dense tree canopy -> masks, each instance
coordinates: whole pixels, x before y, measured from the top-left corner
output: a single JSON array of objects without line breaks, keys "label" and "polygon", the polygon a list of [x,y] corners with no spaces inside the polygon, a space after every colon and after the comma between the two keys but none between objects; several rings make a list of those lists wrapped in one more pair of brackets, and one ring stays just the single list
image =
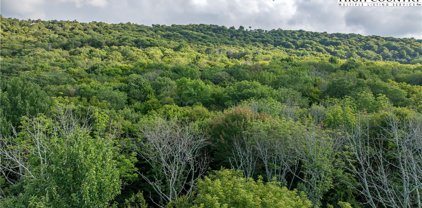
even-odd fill
[{"label": "dense tree canopy", "polygon": [[397,38],[281,30],[250,30],[211,25],[162,25],[110,24],[95,22],[20,20],[1,17],[0,86],[0,207],[287,207],[421,207],[422,201],[422,41],[411,38]]}]

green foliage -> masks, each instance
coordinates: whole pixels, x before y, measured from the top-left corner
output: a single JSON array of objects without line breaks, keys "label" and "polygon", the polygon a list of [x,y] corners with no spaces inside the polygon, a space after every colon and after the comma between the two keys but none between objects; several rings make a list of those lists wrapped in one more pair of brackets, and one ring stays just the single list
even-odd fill
[{"label": "green foliage", "polygon": [[343,64],[340,66],[340,69],[344,70],[349,71],[353,69],[357,69],[360,65],[355,59],[350,59],[348,60]]},{"label": "green foliage", "polygon": [[207,104],[212,101],[211,100],[211,96],[212,90],[211,92],[211,87],[200,80],[193,80],[186,78],[182,78],[176,81],[177,87],[177,97],[176,102],[180,105],[184,106],[189,105],[198,104],[200,103]]},{"label": "green foliage", "polygon": [[194,207],[246,207],[254,208],[259,207],[311,207],[311,201],[307,200],[303,193],[298,193],[295,191],[289,191],[287,188],[279,186],[278,182],[269,182],[265,183],[260,179],[256,181],[250,178],[244,178],[240,172],[229,170],[222,170],[214,173],[213,175],[206,177],[198,182],[198,186],[197,195],[194,200]]},{"label": "green foliage", "polygon": [[[109,203],[120,191],[119,171],[115,168],[117,164],[111,142],[108,138],[91,137],[87,129],[77,126],[72,125],[73,120],[62,120],[55,124],[52,120],[41,117],[33,120],[27,119],[23,121],[22,128],[26,130],[21,132],[17,138],[10,138],[11,145],[8,145],[9,150],[16,149],[20,151],[26,152],[26,161],[24,165],[25,171],[20,184],[21,193],[8,199],[14,202],[8,205],[6,199],[6,206],[18,207],[22,206],[37,207],[107,207]],[[56,126],[64,126],[58,130],[53,127]]]},{"label": "green foliage", "polygon": [[143,194],[140,192],[136,194],[132,194],[128,199],[125,199],[125,201],[123,205],[123,207],[128,208],[147,208],[148,206],[146,200],[144,198]]},{"label": "green foliage", "polygon": [[[122,45],[139,48],[148,48],[148,57],[155,61],[166,57],[166,53],[157,47],[167,45],[178,53],[189,52],[191,48],[186,43],[209,45],[219,45],[226,44],[234,46],[251,45],[269,45],[273,47],[280,47],[293,54],[302,54],[306,53],[323,54],[344,58],[363,58],[371,60],[393,60],[405,63],[418,62],[421,51],[421,42],[415,39],[409,39],[387,38],[375,36],[364,36],[352,34],[331,34],[300,31],[281,30],[281,29],[266,31],[259,29],[254,30],[232,29],[224,26],[210,25],[175,25],[169,26],[159,25],[147,26],[131,24],[82,23],[66,21],[41,21],[37,20],[23,21],[1,17],[2,27],[7,35],[16,31],[16,29],[38,31],[31,33],[37,36],[28,40],[28,44],[16,46],[21,38],[26,38],[22,35],[17,36],[5,44],[1,55],[7,55],[23,53],[34,44],[38,47],[47,50],[61,49],[70,50],[82,47],[91,47],[99,49]],[[249,54],[234,52],[224,54],[231,59],[238,59],[243,58]],[[212,50],[207,50],[210,55]],[[109,33],[106,31],[114,31]]]},{"label": "green foliage", "polygon": [[128,96],[131,100],[131,103],[138,102],[143,102],[153,97],[154,97],[154,91],[150,83],[141,76],[136,74],[133,74],[128,76],[127,82],[127,86],[125,86],[125,92],[126,90]]},{"label": "green foliage", "polygon": [[[198,187],[192,182],[173,194],[169,207],[212,206],[236,206],[230,203],[243,203],[247,206],[287,205],[303,198],[299,205],[311,206],[300,194],[293,194],[278,184],[305,192],[313,206],[368,207],[368,199],[360,189],[362,185],[357,175],[350,172],[358,168],[346,138],[365,120],[368,126],[369,150],[376,144],[386,150],[387,159],[394,158],[395,145],[390,142],[371,143],[386,135],[391,125],[391,117],[401,126],[422,114],[421,57],[421,41],[416,39],[275,30],[268,31],[210,25],[163,25],[109,24],[97,22],[22,20],[0,17],[1,30],[0,73],[0,207],[7,207],[117,207],[137,207],[154,206],[160,197],[147,181],[154,180],[154,169],[143,155],[146,150],[138,145],[144,142],[141,130],[155,129],[147,122],[159,119],[178,124],[166,135],[174,135],[176,131],[188,126],[203,136],[206,146],[201,152],[209,163],[207,171],[225,168],[237,168],[250,177],[264,176],[257,181],[243,178],[237,173],[222,171],[202,180]],[[395,183],[388,187],[399,187],[401,174],[395,167],[387,170]],[[177,176],[182,178],[207,174],[199,171],[192,174],[185,172]],[[198,189],[198,199],[187,193],[190,188]],[[24,163],[20,165],[4,152],[9,152]],[[402,134],[413,135],[419,131],[406,129]],[[63,123],[70,111],[73,116],[71,120]],[[40,158],[37,144],[43,144]],[[234,159],[246,159],[240,165]],[[233,185],[229,179],[241,183]],[[219,187],[223,180],[227,186]],[[164,133],[157,129],[156,135]]]},{"label": "green foliage", "polygon": [[225,103],[226,106],[231,106],[236,104],[240,102],[240,101],[247,100],[253,98],[259,99],[266,98],[270,98],[272,97],[277,98],[277,92],[273,89],[270,87],[262,85],[258,82],[242,81],[240,82],[236,82],[233,86],[229,86],[225,91],[225,100],[227,100]]},{"label": "green foliage", "polygon": [[231,154],[231,149],[234,142],[244,136],[244,131],[250,127],[250,122],[255,119],[260,119],[260,115],[254,113],[250,109],[242,108],[235,108],[229,110],[218,116],[214,119],[210,121],[208,133],[211,136],[213,145],[212,149],[215,166],[215,168],[219,168],[221,166],[229,167],[229,159],[227,156]]},{"label": "green foliage", "polygon": [[0,92],[0,115],[1,117],[0,122],[2,123],[0,131],[0,135],[8,135],[11,127],[15,127],[19,124],[21,116],[34,116],[38,114],[46,113],[49,109],[51,105],[52,101],[50,97],[42,90],[40,86],[29,81],[21,78],[13,78],[9,80],[2,80]]},{"label": "green foliage", "polygon": [[354,102],[350,99],[346,99],[343,101],[335,104],[331,106],[327,109],[327,113],[324,123],[329,127],[335,128],[338,127],[349,128],[353,128],[356,123],[356,113],[355,106]]}]

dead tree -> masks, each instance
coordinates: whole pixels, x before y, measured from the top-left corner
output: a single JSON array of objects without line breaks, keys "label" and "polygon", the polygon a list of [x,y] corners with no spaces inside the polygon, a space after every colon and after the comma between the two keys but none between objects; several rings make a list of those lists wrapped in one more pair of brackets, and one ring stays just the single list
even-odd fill
[{"label": "dead tree", "polygon": [[282,184],[287,186],[288,184],[286,180],[286,175],[289,171],[292,164],[292,155],[288,153],[289,149],[288,143],[282,139],[276,139],[254,138],[255,143],[254,148],[255,146],[257,156],[262,163],[264,167],[265,173],[267,180],[275,179],[281,182]]},{"label": "dead tree", "polygon": [[156,119],[152,124],[144,126],[142,130],[144,139],[141,144],[140,153],[148,164],[151,166],[152,174],[148,175],[141,173],[141,177],[149,183],[160,198],[159,206],[165,205],[166,203],[175,199],[182,194],[190,194],[197,178],[205,172],[207,165],[206,157],[203,153],[203,149],[206,145],[206,138],[202,135],[197,133],[189,126],[183,126],[173,121],[168,121],[161,119]]},{"label": "dead tree", "polygon": [[351,133],[347,137],[351,152],[353,156],[350,160],[349,167],[351,172],[355,174],[360,183],[359,191],[365,198],[367,203],[372,207],[403,207],[408,208],[415,207],[422,208],[421,196],[422,192],[422,120],[418,119],[410,121],[400,121],[392,118],[388,120],[388,127],[378,137],[370,137],[370,128],[364,125],[360,125]]},{"label": "dead tree", "polygon": [[[24,130],[28,136],[27,135],[28,141],[23,141],[22,139],[17,137],[17,136],[0,138],[0,173],[6,180],[8,182],[12,184],[16,183],[20,178],[24,176],[30,178],[36,178],[32,172],[32,167],[29,166],[27,155],[32,154],[37,156],[41,166],[46,163],[46,157],[47,149],[45,145],[47,139],[44,131],[45,131],[44,123],[39,119],[28,119]],[[41,174],[43,174],[43,170],[44,169],[40,168]],[[27,146],[22,144],[25,142]]]},{"label": "dead tree", "polygon": [[[237,139],[233,144],[232,153],[230,160],[232,168],[242,170],[246,177],[253,177],[258,168],[263,168],[265,174],[265,178],[269,181],[274,179],[286,186],[293,188],[294,183],[298,181],[305,190],[314,204],[319,204],[324,193],[329,190],[332,178],[332,163],[330,159],[332,156],[332,140],[324,135],[315,127],[310,127],[302,132],[296,132],[289,135],[281,133],[273,133],[270,128],[262,131],[252,131],[244,135],[241,139]],[[262,165],[257,167],[257,164]]]},{"label": "dead tree", "polygon": [[228,160],[230,160],[231,168],[241,170],[243,171],[246,177],[253,177],[255,172],[257,159],[256,154],[256,152],[253,146],[248,140],[249,139],[245,137],[241,137],[243,138],[241,139],[236,140],[233,144],[232,153],[232,157]]}]

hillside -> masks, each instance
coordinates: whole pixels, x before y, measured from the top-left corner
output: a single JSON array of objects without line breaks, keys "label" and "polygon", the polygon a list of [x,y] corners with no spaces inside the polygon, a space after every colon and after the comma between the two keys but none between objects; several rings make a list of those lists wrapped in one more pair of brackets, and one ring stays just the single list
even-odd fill
[{"label": "hillside", "polygon": [[75,21],[20,20],[1,17],[0,90],[0,207],[165,207],[419,207],[422,203],[422,40],[384,37],[282,30],[265,31],[209,25],[144,26],[133,24],[80,23]]},{"label": "hillside", "polygon": [[[1,17],[3,34],[9,40],[3,44],[4,49],[16,50],[25,46],[20,43],[24,42],[30,47],[38,47],[46,49],[62,49],[69,50],[85,46],[100,48],[116,46],[126,46],[142,48],[166,46],[175,49],[181,42],[203,46],[219,46],[223,45],[236,46],[249,46],[275,48],[288,52],[289,54],[308,55],[324,54],[342,58],[362,58],[370,60],[376,60],[395,61],[403,63],[421,63],[420,57],[422,53],[422,40],[372,36],[365,36],[353,34],[332,34],[300,31],[280,30],[282,29],[268,31],[259,29],[249,30],[242,27],[237,29],[233,27],[229,28],[216,25],[175,25],[169,26],[161,25],[145,26],[128,23],[124,24],[108,24],[99,22],[85,23],[80,23],[73,21],[43,21],[39,20],[27,21],[22,21]],[[27,35],[33,38],[25,40],[20,39]]]}]

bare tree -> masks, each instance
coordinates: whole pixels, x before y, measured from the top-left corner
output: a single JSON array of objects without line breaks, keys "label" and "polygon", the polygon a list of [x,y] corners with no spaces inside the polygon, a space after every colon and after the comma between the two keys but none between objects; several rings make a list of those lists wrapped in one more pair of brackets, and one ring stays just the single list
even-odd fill
[{"label": "bare tree", "polygon": [[350,160],[349,170],[356,175],[360,182],[359,192],[366,198],[368,204],[372,207],[404,207],[408,208],[415,207],[422,208],[421,196],[422,192],[422,121],[420,118],[412,121],[399,121],[391,117],[388,121],[388,127],[384,129],[384,133],[376,137],[370,136],[370,130],[368,126],[360,125],[351,133],[347,137],[349,146],[353,156]]},{"label": "bare tree", "polygon": [[195,133],[191,126],[183,126],[173,121],[168,121],[161,119],[156,119],[150,125],[146,125],[142,130],[144,139],[141,145],[140,153],[146,161],[152,168],[152,175],[147,175],[141,172],[140,176],[149,183],[160,198],[159,207],[175,199],[181,194],[190,194],[196,179],[206,171],[207,163],[206,157],[203,153],[203,149],[206,145],[206,139],[203,135]]},{"label": "bare tree", "polygon": [[[33,178],[35,177],[31,170],[32,169],[28,163],[27,155],[31,153],[35,156],[36,154],[41,165],[45,163],[46,159],[46,155],[47,149],[45,145],[46,141],[46,136],[44,132],[45,128],[44,125],[45,125],[41,119],[32,119],[26,121],[27,123],[24,130],[27,135],[28,140],[26,141],[27,145],[22,145],[23,141],[15,135],[16,136],[1,138],[0,141],[0,172],[9,183],[13,184],[17,182],[20,178],[24,176],[29,178]],[[43,171],[41,168],[41,174]]]},{"label": "bare tree", "polygon": [[258,127],[245,132],[242,138],[237,139],[233,142],[232,153],[230,160],[232,168],[242,170],[247,177],[252,177],[257,170],[263,167],[265,175],[264,175],[267,180],[271,180],[276,179],[283,183],[281,184],[287,185],[285,178],[291,164],[294,156],[287,151],[291,151],[291,147],[288,140],[289,140],[288,135],[281,135],[281,133],[277,131],[272,131],[272,128],[262,129]]},{"label": "bare tree", "polygon": [[[0,137],[0,173],[8,183],[13,184],[17,183],[22,177],[36,179],[43,178],[45,174],[45,169],[48,162],[48,149],[49,139],[53,134],[70,135],[76,126],[75,120],[76,121],[71,112],[66,109],[66,111],[61,117],[57,117],[55,121],[59,125],[54,127],[51,131],[47,131],[49,123],[48,119],[44,117],[26,118],[23,121],[23,125],[20,134],[17,134],[14,127],[12,127],[13,132],[13,136],[5,137]],[[30,154],[39,164],[36,174],[34,172],[34,167],[32,167],[28,158]]]},{"label": "bare tree", "polygon": [[262,163],[264,167],[267,180],[271,180],[275,178],[277,180],[281,182],[282,184],[287,186],[286,175],[289,171],[292,164],[293,154],[288,154],[289,148],[288,142],[284,141],[284,139],[255,138],[255,145],[256,153],[259,159]]},{"label": "bare tree", "polygon": [[[299,181],[303,189],[305,189],[309,197],[315,205],[318,205],[324,193],[329,190],[331,185],[332,155],[332,140],[320,134],[316,127],[309,127],[302,132],[296,132],[291,135],[280,134],[280,133],[273,134],[270,129],[247,132],[242,139],[235,140],[232,150],[232,155],[230,159],[232,168],[242,170],[247,177],[252,177],[258,168],[263,168],[267,180],[271,180],[275,179],[292,189],[294,181]],[[257,167],[257,164],[263,165]]]},{"label": "bare tree", "polygon": [[243,139],[240,139],[236,140],[233,144],[232,153],[232,157],[228,159],[230,160],[231,168],[240,170],[244,170],[243,171],[246,177],[253,177],[256,167],[257,158],[256,156],[256,152],[253,146],[253,145],[248,142],[248,138],[244,137],[241,138]]},{"label": "bare tree", "polygon": [[[91,130],[84,119],[75,117],[74,113],[70,107],[59,107],[54,109],[55,111],[55,118],[50,120],[43,116],[31,118],[25,117],[20,134],[16,132],[14,127],[10,127],[13,131],[13,136],[5,137],[0,137],[0,173],[10,185],[15,183],[22,177],[30,178],[43,177],[47,161],[49,138],[53,136],[60,136],[64,138],[73,134],[76,128],[81,128],[87,131]],[[40,163],[37,175],[33,173],[33,169],[28,161],[28,155],[36,155],[36,160]],[[81,122],[83,125],[79,126]],[[51,128],[51,130],[46,129]]]}]

